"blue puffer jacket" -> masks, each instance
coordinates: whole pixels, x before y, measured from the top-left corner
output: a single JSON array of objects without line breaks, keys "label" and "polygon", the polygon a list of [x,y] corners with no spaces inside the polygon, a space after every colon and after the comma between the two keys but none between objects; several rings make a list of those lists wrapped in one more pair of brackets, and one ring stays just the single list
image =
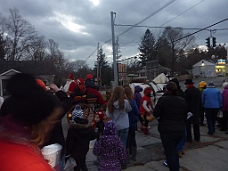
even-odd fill
[{"label": "blue puffer jacket", "polygon": [[203,107],[208,108],[221,108],[222,106],[222,95],[220,91],[221,90],[219,90],[216,88],[207,88],[203,91],[202,98]]}]

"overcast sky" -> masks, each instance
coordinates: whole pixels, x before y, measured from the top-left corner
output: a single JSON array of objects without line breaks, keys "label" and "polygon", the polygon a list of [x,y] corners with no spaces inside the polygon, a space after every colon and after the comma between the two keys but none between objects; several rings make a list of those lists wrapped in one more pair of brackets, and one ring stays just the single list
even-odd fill
[{"label": "overcast sky", "polygon": [[[167,27],[165,26],[188,28],[204,28],[214,24],[224,19],[228,18],[228,0],[35,0],[0,0],[0,11],[5,17],[9,17],[9,9],[16,7],[24,19],[25,19],[33,25],[40,35],[45,36],[46,40],[51,39],[58,43],[61,51],[72,60],[82,59],[86,59],[90,67],[93,67],[96,56],[96,50],[98,42],[102,45],[104,52],[111,63],[112,61],[111,23],[111,11],[116,12],[115,20],[115,24],[130,25],[134,25],[140,22],[139,26],[146,26],[150,27],[157,26]],[[147,28],[145,27],[134,27],[119,37],[120,50],[122,55],[122,59],[128,58],[139,53],[138,48],[141,39]],[[217,42],[222,44],[228,41],[228,20],[209,28],[212,29],[219,29],[215,32],[213,32],[213,36],[217,38]],[[195,34],[196,44],[205,46],[206,38],[210,36],[210,31],[202,31]],[[115,36],[119,35],[131,27],[115,26]],[[157,39],[164,29],[150,29]],[[192,33],[198,30],[185,30],[186,33]]]}]

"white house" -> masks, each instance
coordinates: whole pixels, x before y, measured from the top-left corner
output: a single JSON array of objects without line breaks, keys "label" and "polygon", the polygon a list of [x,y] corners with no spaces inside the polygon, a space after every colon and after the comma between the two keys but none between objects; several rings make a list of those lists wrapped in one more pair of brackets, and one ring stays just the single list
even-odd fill
[{"label": "white house", "polygon": [[0,75],[0,96],[5,97],[7,97],[9,95],[7,91],[6,90],[6,86],[9,79],[10,78],[17,73],[21,73],[20,72],[14,69],[11,69],[1,74]]},{"label": "white house", "polygon": [[199,77],[197,76],[204,77],[216,77],[216,64],[212,62],[205,60],[200,60],[200,61],[193,65],[192,68],[192,73],[194,77]]}]

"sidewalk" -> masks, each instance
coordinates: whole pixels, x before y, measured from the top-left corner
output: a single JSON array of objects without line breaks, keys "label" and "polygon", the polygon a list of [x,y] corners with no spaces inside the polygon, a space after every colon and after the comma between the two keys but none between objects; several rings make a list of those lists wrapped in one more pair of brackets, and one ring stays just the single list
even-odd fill
[{"label": "sidewalk", "polygon": [[[217,127],[214,136],[207,135],[207,126],[203,126],[205,127],[200,127],[201,139],[199,143],[195,142],[185,144],[185,150],[186,154],[180,159],[180,163],[181,167],[180,171],[228,171],[228,135],[221,131]],[[157,128],[158,123],[156,119],[150,123],[150,136],[145,136],[140,132],[136,132],[137,150],[137,161],[135,162],[131,161],[128,167],[125,171],[169,171],[168,167],[164,166],[163,162],[165,159],[163,148]],[[208,83],[212,81],[218,89],[222,92],[222,83],[225,78],[219,77],[213,78],[202,78],[194,79],[195,84],[196,88],[200,81],[205,81]],[[97,166],[93,165],[93,163],[96,159],[92,152],[93,142],[90,143],[91,147],[87,155],[87,166],[90,171],[98,171]],[[63,119],[64,134],[66,135],[68,127],[69,126],[66,119]],[[182,89],[185,90],[184,80],[180,84]]]},{"label": "sidewalk", "polygon": [[[185,155],[180,159],[181,171],[228,171],[228,135],[224,133],[226,132],[220,131],[217,127],[214,136],[207,135],[207,126],[200,127],[201,133],[201,138],[200,142],[185,143]],[[138,147],[137,152],[137,161],[135,162],[131,161],[128,167],[125,171],[169,171],[168,167],[164,166],[163,163],[164,159],[165,159],[162,145],[157,128],[157,121],[150,122],[151,129],[149,130],[151,134],[149,136],[145,136],[140,132],[136,132],[136,138]],[[93,161],[97,159],[92,153],[92,147],[87,155],[87,164],[89,171],[97,171],[97,166],[93,166]]]}]

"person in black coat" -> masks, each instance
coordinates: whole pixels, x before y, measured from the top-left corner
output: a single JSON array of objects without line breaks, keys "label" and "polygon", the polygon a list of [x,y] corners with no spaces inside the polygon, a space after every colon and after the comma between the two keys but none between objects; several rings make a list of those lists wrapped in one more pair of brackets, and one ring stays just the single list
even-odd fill
[{"label": "person in black coat", "polygon": [[188,142],[192,142],[192,134],[191,125],[193,125],[193,128],[194,140],[198,142],[199,140],[200,142],[200,132],[199,119],[201,107],[201,93],[199,89],[194,86],[194,82],[192,82],[192,79],[186,79],[186,82],[183,84],[185,84],[187,89],[185,91],[185,98],[188,110],[187,113],[192,113],[192,117],[189,118],[186,122],[186,126],[187,136],[186,141]]},{"label": "person in black coat", "polygon": [[86,165],[86,155],[89,150],[89,145],[90,141],[94,139],[99,137],[98,133],[96,133],[87,119],[83,118],[83,112],[78,104],[75,109],[74,109],[71,114],[75,116],[74,120],[75,121],[70,124],[70,128],[68,130],[66,142],[66,159],[70,157],[74,158],[77,164],[77,165],[74,169],[74,171],[88,171],[88,169]]},{"label": "person in black coat", "polygon": [[166,91],[162,97],[160,97],[154,109],[153,114],[158,120],[159,121],[158,128],[163,146],[165,151],[166,157],[170,171],[178,171],[180,166],[179,165],[179,159],[177,147],[178,143],[185,137],[185,121],[187,117],[186,113],[187,109],[186,103],[185,100],[177,95],[177,87],[175,83],[173,82],[169,82],[166,86]]}]

